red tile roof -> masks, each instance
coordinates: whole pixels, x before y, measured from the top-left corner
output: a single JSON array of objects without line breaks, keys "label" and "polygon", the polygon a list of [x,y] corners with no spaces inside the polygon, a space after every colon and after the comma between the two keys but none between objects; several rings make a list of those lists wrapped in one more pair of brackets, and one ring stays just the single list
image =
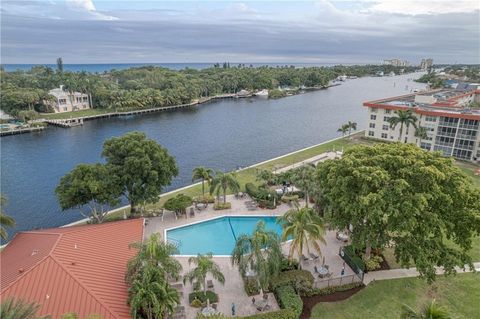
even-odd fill
[{"label": "red tile roof", "polygon": [[127,262],[137,251],[129,248],[130,243],[141,241],[143,236],[143,219],[132,220],[100,224],[50,229],[18,233],[0,254],[1,269],[0,284],[0,299],[3,300],[7,297],[13,297],[41,304],[38,315],[50,315],[54,318],[60,318],[64,313],[75,312],[81,319],[95,313],[105,319],[130,319],[129,308],[127,304],[128,290],[124,280]]}]

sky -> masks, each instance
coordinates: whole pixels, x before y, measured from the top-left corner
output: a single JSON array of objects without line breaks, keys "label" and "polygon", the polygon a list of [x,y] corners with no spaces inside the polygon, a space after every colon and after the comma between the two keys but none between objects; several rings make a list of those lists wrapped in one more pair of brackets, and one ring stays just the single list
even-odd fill
[{"label": "sky", "polygon": [[480,1],[448,0],[428,0],[290,1],[167,1],[37,0],[2,0],[0,5],[1,15],[1,63],[55,63],[56,57],[62,57],[65,63],[191,63],[199,62],[288,63],[381,63],[384,59],[397,58],[418,64],[422,58],[432,57],[435,63],[480,63]]}]

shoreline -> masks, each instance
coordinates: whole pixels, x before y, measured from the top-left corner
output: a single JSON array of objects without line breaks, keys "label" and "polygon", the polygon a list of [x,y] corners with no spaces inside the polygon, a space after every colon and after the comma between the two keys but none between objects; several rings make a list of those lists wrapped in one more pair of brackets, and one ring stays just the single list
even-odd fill
[{"label": "shoreline", "polygon": [[[332,139],[310,146],[282,155],[260,162],[244,167],[234,171],[235,172],[239,172],[269,163],[304,151],[329,143],[350,137],[350,136],[362,133],[366,130],[360,130],[352,134]],[[201,184],[203,182],[199,182],[191,184],[161,194],[159,197],[165,196],[194,187]],[[58,227],[69,227],[83,224],[90,220],[89,218],[83,218],[83,219],[64,225]],[[121,207],[116,208],[107,212],[106,216],[130,208],[129,204]]]}]

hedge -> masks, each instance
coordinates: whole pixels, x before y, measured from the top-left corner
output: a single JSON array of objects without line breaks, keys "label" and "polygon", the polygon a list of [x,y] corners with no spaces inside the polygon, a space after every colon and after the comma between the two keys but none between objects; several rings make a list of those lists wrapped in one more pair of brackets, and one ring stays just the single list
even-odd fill
[{"label": "hedge", "polygon": [[230,209],[231,207],[231,203],[229,202],[223,203],[225,202],[218,202],[214,204],[214,210],[219,210]]},{"label": "hedge", "polygon": [[200,203],[214,203],[215,201],[215,197],[209,194],[205,194],[203,197],[203,195],[197,196],[193,198],[193,201]]},{"label": "hedge", "polygon": [[322,289],[315,288],[311,290],[307,293],[306,294],[307,297],[318,296],[323,296],[332,294],[338,292],[346,291],[355,288],[362,286],[363,286],[363,282],[355,282],[357,283],[352,283],[339,286],[335,286],[324,288],[320,288]]},{"label": "hedge", "polygon": [[292,309],[281,309],[281,310],[270,312],[259,313],[255,315],[243,317],[240,318],[249,319],[298,319],[298,317]]},{"label": "hedge", "polygon": [[289,286],[296,287],[298,283],[306,283],[307,286],[311,287],[313,284],[314,278],[310,271],[304,270],[291,270],[289,271],[281,272],[279,275],[271,279],[270,284],[271,290],[274,290],[282,286],[291,285]]},{"label": "hedge", "polygon": [[244,288],[247,295],[250,296],[256,295],[260,293],[260,287],[259,287],[257,279],[252,277],[245,277],[243,278],[244,282]]},{"label": "hedge", "polygon": [[293,310],[295,317],[293,318],[299,318],[303,310],[303,302],[299,295],[296,292],[294,288],[290,285],[278,287],[275,291],[276,298],[279,305],[282,309],[289,309]]},{"label": "hedge", "polygon": [[256,186],[252,183],[246,183],[245,188],[246,192],[249,196],[258,201],[260,207],[265,207],[271,209],[275,208],[274,201],[275,198],[278,202],[278,196],[275,192],[271,191],[268,190],[264,188],[260,188]]},{"label": "hedge", "polygon": [[205,295],[203,291],[197,291],[189,294],[189,304],[191,304],[194,299],[197,299],[201,301],[203,303],[201,304],[206,304],[207,300],[208,298],[210,302],[210,303],[214,303],[218,302],[218,295],[215,293],[211,291],[206,291],[206,293]]},{"label": "hedge", "polygon": [[[365,264],[361,257],[360,257],[357,255],[356,255],[354,247],[351,245],[349,245],[344,247],[344,251],[349,258],[350,256],[351,261],[363,271],[365,271]],[[351,266],[348,261],[344,257],[344,259],[349,265],[352,269],[354,268],[352,264]]]}]

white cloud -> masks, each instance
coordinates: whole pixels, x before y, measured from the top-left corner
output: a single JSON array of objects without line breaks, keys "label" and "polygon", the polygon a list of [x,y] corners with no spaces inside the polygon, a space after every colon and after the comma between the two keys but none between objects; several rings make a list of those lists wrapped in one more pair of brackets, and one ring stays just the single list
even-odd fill
[{"label": "white cloud", "polygon": [[68,6],[74,9],[77,9],[91,11],[95,11],[96,9],[92,1],[93,0],[68,0],[64,1],[66,2]]},{"label": "white cloud", "polygon": [[438,14],[461,13],[470,13],[480,9],[480,1],[476,0],[459,0],[455,1],[449,0],[374,0],[372,1],[367,1],[372,3],[369,9],[365,10],[368,12],[380,12],[398,14],[416,15],[425,14]]}]

